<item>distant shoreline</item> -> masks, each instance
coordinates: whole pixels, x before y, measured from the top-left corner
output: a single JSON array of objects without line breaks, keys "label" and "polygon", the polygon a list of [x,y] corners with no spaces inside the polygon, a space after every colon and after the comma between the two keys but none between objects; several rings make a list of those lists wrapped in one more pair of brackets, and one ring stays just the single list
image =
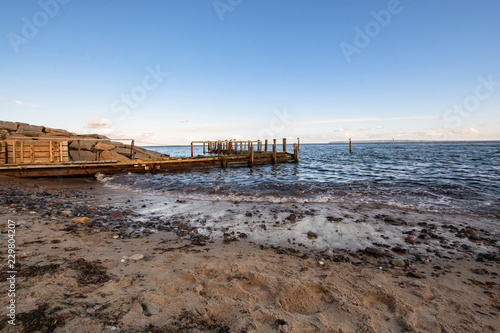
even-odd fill
[{"label": "distant shoreline", "polygon": [[[395,140],[394,143],[492,143],[496,142],[500,143],[500,140],[441,140],[443,141],[437,140]],[[334,141],[323,143],[313,143],[301,142],[300,145],[317,145],[340,144],[348,144],[348,138],[344,141]],[[353,143],[392,143],[392,140],[352,140]],[[160,145],[139,145],[142,147],[189,147],[189,144],[168,145],[164,145],[158,144]],[[279,143],[278,146],[282,146]]]}]

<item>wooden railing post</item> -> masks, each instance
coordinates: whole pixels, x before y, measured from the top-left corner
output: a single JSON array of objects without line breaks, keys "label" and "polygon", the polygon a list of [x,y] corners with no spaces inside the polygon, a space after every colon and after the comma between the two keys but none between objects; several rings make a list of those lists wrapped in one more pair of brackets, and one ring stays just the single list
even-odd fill
[{"label": "wooden railing post", "polygon": [[277,161],[277,152],[276,139],[273,139],[273,144],[272,161],[274,165]]},{"label": "wooden railing post", "polygon": [[135,158],[135,140],[132,139],[131,142],[131,159],[134,160]]}]

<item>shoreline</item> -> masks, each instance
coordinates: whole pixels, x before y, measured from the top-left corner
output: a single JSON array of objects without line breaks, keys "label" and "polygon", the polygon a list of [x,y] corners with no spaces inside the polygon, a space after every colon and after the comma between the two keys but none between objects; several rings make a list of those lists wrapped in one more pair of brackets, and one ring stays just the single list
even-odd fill
[{"label": "shoreline", "polygon": [[[417,331],[466,330],[474,332],[493,331],[500,318],[499,239],[498,218],[433,213],[376,206],[339,204],[290,204],[194,201],[144,195],[107,188],[95,181],[85,178],[73,180],[23,180],[1,177],[2,191],[0,213],[4,239],[8,218],[16,222],[19,266],[17,300],[19,305],[17,316],[25,326],[38,315],[39,323],[53,324],[56,332],[93,332],[110,331],[125,332],[198,331],[221,332],[292,332]],[[78,215],[90,218],[86,223],[70,221]],[[8,201],[7,188],[12,188],[15,203]],[[3,323],[2,332],[14,332],[8,323]],[[6,281],[2,279],[2,290],[8,290]],[[1,253],[6,257],[6,238]],[[5,293],[2,302],[9,301]]]}]

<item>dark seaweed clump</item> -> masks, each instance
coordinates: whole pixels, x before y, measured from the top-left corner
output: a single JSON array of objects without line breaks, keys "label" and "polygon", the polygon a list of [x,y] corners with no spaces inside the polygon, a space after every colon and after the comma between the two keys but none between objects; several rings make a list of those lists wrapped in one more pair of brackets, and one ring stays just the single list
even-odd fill
[{"label": "dark seaweed clump", "polygon": [[80,272],[77,278],[77,282],[81,285],[86,285],[93,284],[104,283],[110,280],[110,276],[106,272],[102,265],[99,261],[89,262],[82,258],[80,258],[69,264],[69,267]]}]

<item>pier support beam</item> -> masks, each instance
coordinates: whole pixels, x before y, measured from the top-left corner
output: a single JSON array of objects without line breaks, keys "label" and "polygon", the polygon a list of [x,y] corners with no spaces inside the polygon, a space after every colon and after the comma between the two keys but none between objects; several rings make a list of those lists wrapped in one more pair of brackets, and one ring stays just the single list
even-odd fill
[{"label": "pier support beam", "polygon": [[277,160],[277,152],[276,139],[273,139],[273,146],[272,159],[272,163],[275,164],[276,164]]},{"label": "pier support beam", "polygon": [[298,144],[294,144],[294,159],[295,163],[299,163],[299,148]]},{"label": "pier support beam", "polygon": [[250,146],[249,161],[249,166],[252,167],[253,167],[254,161],[254,147],[252,146]]},{"label": "pier support beam", "polygon": [[287,139],[285,138],[283,138],[283,152],[287,152],[287,146],[286,148],[287,143]]}]

